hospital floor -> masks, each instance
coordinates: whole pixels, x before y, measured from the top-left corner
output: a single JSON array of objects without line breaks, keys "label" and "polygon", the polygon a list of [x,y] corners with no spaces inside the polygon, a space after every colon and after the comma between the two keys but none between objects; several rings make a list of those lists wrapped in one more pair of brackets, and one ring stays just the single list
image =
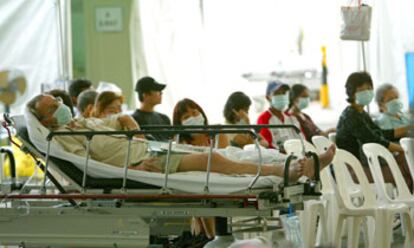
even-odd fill
[{"label": "hospital floor", "polygon": [[[273,239],[274,248],[287,248],[294,247],[288,242],[290,241],[285,240],[283,230],[277,230],[273,235],[272,233]],[[402,235],[401,229],[399,227],[398,229],[394,231],[393,240],[391,247],[394,248],[400,248],[404,247],[404,238]],[[365,246],[363,240],[362,234],[361,232],[359,246],[360,248],[364,248]],[[343,237],[342,243],[342,247],[347,247],[347,239]],[[19,248],[19,246],[0,246],[0,248]],[[320,246],[317,248],[331,248],[329,247],[324,247]]]}]

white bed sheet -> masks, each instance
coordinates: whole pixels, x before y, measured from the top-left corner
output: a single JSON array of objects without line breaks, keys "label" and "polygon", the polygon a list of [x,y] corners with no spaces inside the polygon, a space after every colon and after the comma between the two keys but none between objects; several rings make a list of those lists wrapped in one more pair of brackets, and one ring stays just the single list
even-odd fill
[{"label": "white bed sheet", "polygon": [[[238,192],[246,189],[254,176],[231,176],[215,173],[211,173],[209,187],[211,193],[216,194],[226,194]],[[207,173],[203,172],[187,172],[183,173],[169,174],[168,187],[173,189],[191,193],[199,193],[203,192]],[[30,112],[26,107],[25,114],[25,119],[30,139],[37,149],[43,152],[47,152],[47,143],[46,138],[49,132]],[[124,169],[93,160],[89,160],[88,171],[87,175],[100,178],[122,178],[124,174]],[[128,179],[141,182],[152,185],[159,186],[163,186],[165,175],[160,173],[156,173],[134,170],[128,170]],[[54,156],[71,162],[83,172],[85,162],[85,158],[66,152],[57,142],[53,140],[51,146],[50,154]],[[260,177],[253,188],[271,187],[282,182],[282,178],[274,176],[269,176],[265,177]]]}]

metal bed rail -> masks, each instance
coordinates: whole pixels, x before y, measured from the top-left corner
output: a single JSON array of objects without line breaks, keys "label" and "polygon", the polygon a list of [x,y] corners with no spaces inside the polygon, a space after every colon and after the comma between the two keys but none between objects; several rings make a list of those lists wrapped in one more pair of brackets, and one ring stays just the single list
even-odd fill
[{"label": "metal bed rail", "polygon": [[[120,135],[125,136],[128,140],[128,151],[125,158],[123,182],[122,187],[122,191],[126,190],[127,173],[130,161],[129,162],[130,152],[130,145],[134,136],[135,135],[156,133],[159,134],[167,134],[173,135],[179,133],[190,134],[199,133],[206,134],[211,138],[220,133],[249,133],[258,139],[252,130],[240,129],[228,129],[215,130],[211,129],[203,130],[197,130],[194,129],[190,130],[143,130],[121,131],[87,131],[71,132],[67,131],[63,132],[60,131],[50,132],[47,138],[47,148],[45,165],[45,169],[47,172],[50,159],[51,140],[56,136],[77,136],[81,135],[86,137],[87,141],[85,163],[83,171],[83,175],[82,186],[83,192],[86,192],[86,177],[88,170],[90,151],[90,145],[93,137],[99,135]],[[165,178],[164,182],[163,193],[168,193],[168,178],[169,172],[168,172],[171,153],[172,141],[171,139],[169,142],[169,148],[167,152],[167,156],[165,168]],[[212,145],[209,150],[208,157],[207,173],[205,187],[205,193],[209,193],[209,182],[211,170],[211,157],[213,152]],[[46,186],[46,177],[43,182],[43,192],[45,192]],[[260,173],[262,164],[260,161],[258,168],[258,174],[260,177]],[[257,179],[256,177],[251,185],[252,187]]]}]

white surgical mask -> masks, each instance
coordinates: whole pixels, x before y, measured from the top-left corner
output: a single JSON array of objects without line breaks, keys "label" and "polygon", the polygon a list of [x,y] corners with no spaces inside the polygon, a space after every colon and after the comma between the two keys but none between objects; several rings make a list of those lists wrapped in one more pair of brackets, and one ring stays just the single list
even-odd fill
[{"label": "white surgical mask", "polygon": [[285,95],[278,95],[272,96],[271,101],[271,106],[276,109],[280,111],[284,111],[289,103],[289,98],[288,94],[283,94]]},{"label": "white surgical mask", "polygon": [[244,119],[240,119],[240,120],[236,122],[236,125],[247,125],[248,124]]},{"label": "white surgical mask", "polygon": [[202,114],[200,114],[194,117],[190,117],[185,120],[182,121],[182,125],[187,126],[191,126],[204,125],[205,120]]},{"label": "white surgical mask", "polygon": [[72,119],[72,115],[69,107],[68,107],[62,103],[60,103],[58,107],[55,111],[53,115],[54,118],[56,118],[58,126],[62,126],[68,124]]}]

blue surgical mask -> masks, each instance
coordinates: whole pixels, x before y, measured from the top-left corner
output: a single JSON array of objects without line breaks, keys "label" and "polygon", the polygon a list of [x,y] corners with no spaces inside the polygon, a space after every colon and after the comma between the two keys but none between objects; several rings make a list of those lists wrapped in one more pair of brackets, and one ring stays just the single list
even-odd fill
[{"label": "blue surgical mask", "polygon": [[401,103],[400,99],[396,98],[386,103],[387,110],[386,112],[393,115],[397,114],[402,111],[403,106],[402,101]]},{"label": "blue surgical mask", "polygon": [[53,115],[54,118],[56,118],[58,126],[62,126],[67,124],[72,120],[72,116],[70,108],[62,103],[60,103],[58,108],[55,111]]},{"label": "blue surgical mask", "polygon": [[374,95],[373,90],[365,90],[363,91],[357,92],[355,95],[356,99],[356,103],[363,106],[367,106],[371,102],[374,97]]},{"label": "blue surgical mask", "polygon": [[288,94],[283,94],[285,95],[276,95],[272,96],[271,101],[271,106],[276,109],[280,111],[284,111],[289,103],[289,99]]},{"label": "blue surgical mask", "polygon": [[301,110],[307,108],[309,106],[310,98],[308,97],[300,97],[298,101],[298,108]]},{"label": "blue surgical mask", "polygon": [[183,121],[182,120],[182,125],[187,126],[193,126],[204,125],[205,120],[202,114],[200,114],[194,117],[190,117],[187,119]]}]

